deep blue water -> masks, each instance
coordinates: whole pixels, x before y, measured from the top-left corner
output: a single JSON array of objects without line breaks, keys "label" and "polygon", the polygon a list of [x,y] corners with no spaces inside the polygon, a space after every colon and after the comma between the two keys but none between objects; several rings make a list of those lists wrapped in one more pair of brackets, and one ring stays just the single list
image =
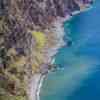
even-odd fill
[{"label": "deep blue water", "polygon": [[[49,74],[47,78],[45,79],[43,87],[41,93],[41,100],[100,100],[100,19],[100,0],[96,0],[93,6],[93,8],[88,11],[82,13],[77,15],[70,20],[70,21],[65,23],[65,32],[67,33],[69,28],[69,38],[70,36],[73,42],[71,47],[67,47],[67,46],[60,49],[59,52],[56,57],[56,64],[61,65],[59,66],[65,69],[63,70],[58,70],[57,72],[53,72]],[[67,36],[66,38],[65,36],[65,42],[66,40]]]}]

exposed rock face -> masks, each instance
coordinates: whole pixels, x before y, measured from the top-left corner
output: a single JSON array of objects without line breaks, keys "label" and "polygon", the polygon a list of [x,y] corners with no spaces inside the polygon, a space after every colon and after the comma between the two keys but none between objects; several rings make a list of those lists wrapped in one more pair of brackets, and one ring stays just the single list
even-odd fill
[{"label": "exposed rock face", "polygon": [[[41,73],[43,74],[48,72],[48,70],[52,68],[52,66],[51,62],[52,58],[60,47],[63,46],[63,26],[62,28],[63,23],[59,20],[67,18],[65,17],[68,16],[72,16],[72,12],[76,11],[76,10],[80,11],[80,9],[83,9],[89,6],[93,2],[90,0],[0,0],[0,100],[27,100],[26,93],[27,86],[29,83],[31,76],[35,74],[36,73]],[[59,44],[60,41],[60,46]],[[6,96],[7,98],[4,97]]]}]

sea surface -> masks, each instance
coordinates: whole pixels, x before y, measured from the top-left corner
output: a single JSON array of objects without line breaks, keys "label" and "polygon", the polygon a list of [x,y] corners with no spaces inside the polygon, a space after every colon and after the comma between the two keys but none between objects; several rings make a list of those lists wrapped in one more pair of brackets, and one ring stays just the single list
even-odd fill
[{"label": "sea surface", "polygon": [[66,46],[60,49],[58,54],[56,55],[56,59],[55,63],[59,65],[60,69],[59,67],[58,71],[49,73],[44,82],[42,87],[40,97],[42,98],[39,100],[100,100],[100,0],[95,0],[95,2],[91,10],[86,11],[74,16],[69,22],[65,22],[64,26],[66,34],[65,35],[65,40],[67,43],[67,33],[69,33],[69,36],[72,40],[72,46],[68,47]]}]

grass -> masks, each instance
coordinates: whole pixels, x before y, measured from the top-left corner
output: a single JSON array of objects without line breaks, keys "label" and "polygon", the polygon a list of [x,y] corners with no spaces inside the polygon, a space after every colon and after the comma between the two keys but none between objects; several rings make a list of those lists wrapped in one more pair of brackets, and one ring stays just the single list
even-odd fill
[{"label": "grass", "polygon": [[46,41],[46,37],[44,33],[42,32],[38,32],[34,31],[33,30],[32,35],[36,40],[37,46],[38,49],[42,49],[45,45]]}]

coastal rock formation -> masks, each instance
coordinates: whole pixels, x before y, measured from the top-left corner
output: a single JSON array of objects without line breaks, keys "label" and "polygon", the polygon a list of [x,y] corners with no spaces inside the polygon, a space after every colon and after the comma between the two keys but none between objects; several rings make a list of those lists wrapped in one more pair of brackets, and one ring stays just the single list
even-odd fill
[{"label": "coastal rock formation", "polygon": [[[45,74],[49,72],[48,71],[53,69],[54,67],[55,69],[55,65],[52,64],[52,60],[54,56],[57,52],[59,48],[65,45],[64,41],[63,40],[64,35],[63,22],[69,19],[73,14],[73,12],[77,11],[81,11],[90,6],[93,2],[90,0],[0,0],[0,100],[29,100],[27,99],[33,100],[37,100],[35,96],[37,95],[32,96],[32,94],[36,92],[38,87],[38,81],[35,81],[36,78],[40,80],[40,76]],[[33,91],[30,91],[30,88],[34,87],[34,91],[31,89]],[[34,84],[30,83],[34,81]],[[35,75],[35,79],[33,78]],[[30,80],[33,79],[32,81]]]}]

